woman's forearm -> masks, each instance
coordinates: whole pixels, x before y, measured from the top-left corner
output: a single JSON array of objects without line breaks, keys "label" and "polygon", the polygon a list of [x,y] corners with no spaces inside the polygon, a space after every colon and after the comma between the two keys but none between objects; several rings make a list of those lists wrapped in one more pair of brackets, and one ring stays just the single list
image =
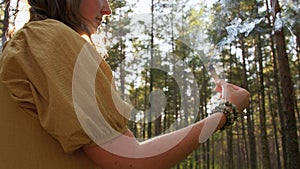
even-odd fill
[{"label": "woman's forearm", "polygon": [[109,143],[100,146],[83,148],[88,156],[96,162],[101,168],[118,169],[136,168],[137,169],[166,169],[172,167],[185,158],[201,143],[207,140],[213,132],[221,128],[226,123],[226,116],[222,113],[216,113],[211,116],[192,125],[182,129],[160,136],[151,139],[140,143],[136,141],[131,133],[127,133],[127,136],[123,135],[113,140]]}]

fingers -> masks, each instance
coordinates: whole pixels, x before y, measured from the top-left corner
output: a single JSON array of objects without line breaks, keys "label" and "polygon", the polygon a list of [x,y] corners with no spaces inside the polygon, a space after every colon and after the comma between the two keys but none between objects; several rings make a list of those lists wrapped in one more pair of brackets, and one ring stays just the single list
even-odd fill
[{"label": "fingers", "polygon": [[222,88],[226,88],[225,87],[227,88],[225,89],[232,89],[229,91],[238,90],[245,90],[248,94],[250,97],[250,93],[245,89],[230,83],[227,83],[223,84],[223,87],[222,86],[222,84],[220,83],[216,83],[216,86],[215,91],[218,92],[222,93]]},{"label": "fingers", "polygon": [[249,102],[250,94],[246,89],[245,89],[235,85],[228,83],[223,84],[218,83],[216,86],[215,90],[222,93],[221,97],[236,105],[238,110],[241,112],[249,105],[250,101]]},{"label": "fingers", "polygon": [[250,103],[249,100],[250,94],[247,90],[240,88],[242,89],[236,90],[235,90],[231,93],[231,97],[227,100],[234,104],[236,105],[236,106],[240,113],[241,112],[247,107],[248,107],[249,103]]},{"label": "fingers", "polygon": [[216,83],[216,87],[215,90],[216,92],[220,92],[221,94],[222,90],[222,85],[220,83]]},{"label": "fingers", "polygon": [[228,86],[235,90],[237,90],[244,89],[240,87],[230,83],[227,83]]}]

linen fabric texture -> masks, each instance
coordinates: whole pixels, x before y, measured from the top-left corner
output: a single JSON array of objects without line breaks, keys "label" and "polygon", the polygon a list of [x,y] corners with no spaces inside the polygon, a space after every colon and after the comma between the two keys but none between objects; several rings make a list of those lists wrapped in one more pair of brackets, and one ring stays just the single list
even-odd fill
[{"label": "linen fabric texture", "polygon": [[[8,89],[12,97],[23,110],[39,122],[43,129],[59,142],[65,153],[72,153],[84,146],[92,146],[96,144],[101,145],[115,138],[127,130],[127,126],[128,118],[131,108],[128,104],[121,99],[114,86],[112,71],[107,63],[101,57],[90,43],[69,27],[58,21],[50,19],[45,20],[29,22],[12,37],[4,46],[0,63],[0,80]],[[96,67],[94,83],[76,84],[78,90],[74,90],[74,78],[80,80],[75,82],[85,82],[85,78],[89,75],[88,67]],[[79,56],[86,58],[88,62],[80,63],[82,73],[74,75],[75,64],[77,65]],[[77,96],[75,97],[92,98],[89,100],[83,99],[85,104],[74,101],[74,92]],[[87,114],[100,113],[101,119],[97,121]],[[95,100],[97,104],[96,108],[91,104],[90,100]],[[83,129],[81,121],[89,125]]]}]

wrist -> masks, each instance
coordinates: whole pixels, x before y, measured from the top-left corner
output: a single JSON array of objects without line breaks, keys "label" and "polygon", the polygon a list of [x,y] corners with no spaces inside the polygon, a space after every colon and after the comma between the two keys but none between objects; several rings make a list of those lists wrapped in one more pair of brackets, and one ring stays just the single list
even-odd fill
[{"label": "wrist", "polygon": [[226,121],[220,129],[220,130],[224,130],[224,129],[228,128],[233,125],[237,118],[238,112],[235,105],[227,101],[221,103],[212,110],[212,114],[219,113],[223,113],[225,115],[225,119]]}]

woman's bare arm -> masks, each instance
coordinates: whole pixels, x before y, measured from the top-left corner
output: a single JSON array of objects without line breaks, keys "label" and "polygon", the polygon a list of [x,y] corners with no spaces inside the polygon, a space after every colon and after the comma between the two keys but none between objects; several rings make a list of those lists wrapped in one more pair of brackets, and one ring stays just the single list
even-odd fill
[{"label": "woman's bare arm", "polygon": [[[215,113],[208,117],[194,124],[179,130],[160,136],[154,138],[141,143],[137,142],[130,130],[124,134],[109,142],[100,146],[88,147],[83,148],[87,155],[100,167],[104,169],[168,169],[175,165],[188,156],[193,150],[199,146],[199,144],[204,142],[217,130],[224,126],[226,122],[226,116],[221,112],[219,113]],[[216,91],[222,91],[222,88],[226,88],[228,97],[228,101],[236,105],[237,109],[241,112],[249,105],[249,101],[250,93],[244,89],[231,84],[227,84],[224,86],[217,86]]]},{"label": "woman's bare arm", "polygon": [[[168,169],[175,165],[188,156],[201,142],[206,140],[212,133],[222,127],[226,121],[226,116],[222,113],[216,113],[211,116],[192,125],[165,135],[159,136],[141,143],[137,142],[132,133],[128,130],[124,135],[117,138],[108,143],[100,146],[88,147],[83,148],[86,154],[100,167],[104,169]],[[161,151],[161,153],[156,153],[164,149],[174,142],[179,142],[175,146],[170,149],[166,149],[166,151]]]}]

